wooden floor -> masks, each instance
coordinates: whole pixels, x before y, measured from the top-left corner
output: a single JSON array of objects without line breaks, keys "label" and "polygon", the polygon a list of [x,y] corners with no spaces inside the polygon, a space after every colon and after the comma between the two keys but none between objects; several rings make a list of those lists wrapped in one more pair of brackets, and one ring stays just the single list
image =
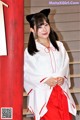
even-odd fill
[{"label": "wooden floor", "polygon": [[31,118],[23,118],[23,120],[31,120]]},{"label": "wooden floor", "polygon": [[[76,117],[77,118],[73,117],[73,120],[80,120],[80,114],[79,112],[76,116]],[[29,118],[25,116],[24,115],[23,120],[35,120],[33,118]]]},{"label": "wooden floor", "polygon": [[25,116],[24,115],[23,120],[35,120],[33,118],[29,118]]},{"label": "wooden floor", "polygon": [[[78,113],[76,117],[77,118],[73,117],[73,120],[80,120],[80,113]],[[22,120],[35,120],[32,118],[27,118],[26,116],[22,118],[24,119]]]}]

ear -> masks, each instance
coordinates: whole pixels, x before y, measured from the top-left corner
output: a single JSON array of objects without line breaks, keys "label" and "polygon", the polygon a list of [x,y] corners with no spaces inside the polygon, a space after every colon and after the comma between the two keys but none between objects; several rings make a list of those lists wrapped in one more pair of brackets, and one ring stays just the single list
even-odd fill
[{"label": "ear", "polygon": [[30,28],[30,32],[33,32],[34,34],[34,29],[32,28]]}]

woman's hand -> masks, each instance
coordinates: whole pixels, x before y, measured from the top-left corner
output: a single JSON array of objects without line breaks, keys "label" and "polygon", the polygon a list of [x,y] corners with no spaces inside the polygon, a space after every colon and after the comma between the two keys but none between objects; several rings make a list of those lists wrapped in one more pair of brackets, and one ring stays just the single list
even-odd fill
[{"label": "woman's hand", "polygon": [[51,87],[53,87],[57,85],[57,78],[51,78],[49,79],[45,82],[45,83]]},{"label": "woman's hand", "polygon": [[64,82],[64,78],[62,77],[58,77],[56,78],[52,78],[48,79],[45,83],[51,87],[55,87],[58,83],[58,85],[62,85]]},{"label": "woman's hand", "polygon": [[57,77],[57,83],[58,85],[62,85],[64,82],[64,78],[62,77]]}]

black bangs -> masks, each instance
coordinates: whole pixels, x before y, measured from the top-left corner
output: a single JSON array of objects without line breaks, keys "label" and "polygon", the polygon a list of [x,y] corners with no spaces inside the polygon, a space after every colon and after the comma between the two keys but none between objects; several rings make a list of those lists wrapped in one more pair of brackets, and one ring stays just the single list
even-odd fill
[{"label": "black bangs", "polygon": [[37,28],[38,28],[42,25],[44,25],[44,20],[46,19],[41,19],[41,18],[37,20]]},{"label": "black bangs", "polygon": [[36,24],[37,29],[42,25],[44,25],[44,21],[45,21],[49,24],[50,24],[48,19],[45,15],[44,17],[44,14],[40,13],[38,15],[37,13],[34,17],[35,21],[35,26]]}]

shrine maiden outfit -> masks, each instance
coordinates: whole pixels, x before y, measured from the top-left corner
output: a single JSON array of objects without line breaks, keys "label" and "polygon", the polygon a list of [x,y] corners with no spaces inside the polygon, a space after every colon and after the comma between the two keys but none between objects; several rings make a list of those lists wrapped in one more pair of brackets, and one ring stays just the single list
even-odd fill
[{"label": "shrine maiden outfit", "polygon": [[[36,47],[40,51],[33,55],[33,56],[29,54],[27,48],[25,49],[24,56],[24,87],[29,96],[29,100],[28,105],[29,110],[34,114],[35,118],[35,120],[39,120],[42,118],[46,120],[52,120],[54,119],[50,118],[49,119],[46,117],[49,110],[49,105],[53,107],[54,105],[54,110],[50,109],[52,110],[50,111],[55,111],[54,116],[55,117],[54,120],[68,120],[68,116],[66,111],[68,110],[69,112],[75,116],[76,114],[76,107],[72,97],[69,90],[70,84],[69,64],[69,58],[65,49],[62,42],[58,41],[57,42],[57,43],[59,47],[59,51],[58,52],[50,42],[50,47],[48,48],[36,41]],[[58,77],[62,77],[64,78],[64,82],[62,86],[56,85],[55,87],[51,87],[46,84],[45,81],[51,77],[54,77],[52,78]],[[61,119],[55,116],[58,116],[57,113],[59,113],[61,117]],[[64,116],[63,114],[64,111]],[[52,114],[51,117],[53,114],[52,112]],[[65,119],[63,118],[66,117]],[[66,101],[67,99],[67,103]]]}]

